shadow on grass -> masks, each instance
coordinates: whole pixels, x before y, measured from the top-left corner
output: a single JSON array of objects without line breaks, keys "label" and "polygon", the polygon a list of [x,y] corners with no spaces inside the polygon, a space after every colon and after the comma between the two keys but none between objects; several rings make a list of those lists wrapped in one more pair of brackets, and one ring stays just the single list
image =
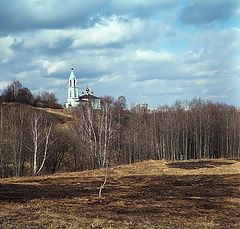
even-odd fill
[{"label": "shadow on grass", "polygon": [[12,184],[8,184],[0,185],[0,202],[24,202],[35,199],[55,199],[68,198],[79,197],[94,196],[97,192],[98,188],[100,185],[100,181],[82,182],[73,184],[65,183],[60,184],[58,183],[52,183],[50,179],[49,182],[45,182],[39,185]]},{"label": "shadow on grass", "polygon": [[207,168],[211,168],[220,167],[224,165],[230,165],[235,163],[230,162],[226,162],[208,161],[199,161],[195,162],[173,162],[166,165],[170,168],[176,168],[189,170],[194,169]]},{"label": "shadow on grass", "polygon": [[[184,200],[194,197],[202,199],[209,198],[225,198],[229,197],[234,198],[239,198],[240,196],[238,188],[239,186],[239,174],[232,174],[230,175],[191,175],[175,176],[171,175],[157,176],[143,176],[129,176],[114,178],[116,177],[109,178],[105,189],[104,190],[104,195],[111,200],[135,203],[143,200],[143,204],[153,201],[161,201],[177,199]],[[83,198],[90,199],[96,197],[101,182],[100,178],[92,177],[92,179],[87,181],[80,178],[77,180],[66,179],[54,181],[50,179],[36,184],[0,184],[0,202],[25,202],[36,199],[50,199],[55,200],[77,198]]]}]

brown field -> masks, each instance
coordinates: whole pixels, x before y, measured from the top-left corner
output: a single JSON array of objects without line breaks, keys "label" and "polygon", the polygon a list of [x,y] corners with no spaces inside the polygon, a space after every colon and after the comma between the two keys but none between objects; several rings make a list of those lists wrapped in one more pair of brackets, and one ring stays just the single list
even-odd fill
[{"label": "brown field", "polygon": [[0,179],[0,228],[99,228],[144,228],[148,229],[157,228],[240,228],[240,160],[214,160],[188,161],[179,162],[151,161],[121,166],[114,168],[103,191],[103,197],[99,200],[97,196],[100,184],[103,179],[102,171],[98,170],[85,172],[56,174],[52,176],[46,176]]}]

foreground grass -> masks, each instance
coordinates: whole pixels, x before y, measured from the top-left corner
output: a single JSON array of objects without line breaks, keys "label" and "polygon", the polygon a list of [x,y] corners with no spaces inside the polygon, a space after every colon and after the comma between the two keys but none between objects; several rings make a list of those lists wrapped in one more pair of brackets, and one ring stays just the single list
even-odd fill
[{"label": "foreground grass", "polygon": [[109,178],[101,200],[97,198],[98,188],[102,180],[102,174],[99,170],[76,173],[57,174],[52,176],[41,176],[37,177],[4,179],[0,180],[0,228],[134,228],[240,228],[240,162],[232,160],[203,160],[201,161],[194,161],[169,163],[164,161],[151,161],[116,167]]}]

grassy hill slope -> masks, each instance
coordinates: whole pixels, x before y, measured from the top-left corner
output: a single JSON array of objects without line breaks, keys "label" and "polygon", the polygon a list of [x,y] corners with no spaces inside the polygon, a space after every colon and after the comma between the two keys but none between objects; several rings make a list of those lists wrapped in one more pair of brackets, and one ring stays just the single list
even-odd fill
[{"label": "grassy hill slope", "polygon": [[28,105],[20,103],[14,102],[5,102],[1,104],[3,105],[2,106],[3,110],[16,109],[27,109],[32,112],[42,112],[48,114],[57,119],[61,122],[65,122],[72,118],[70,114],[70,110],[64,109],[59,109],[45,108],[35,107]]},{"label": "grassy hill slope", "polygon": [[103,172],[99,170],[71,173],[56,174],[51,176],[46,176],[0,179],[0,228],[7,228],[239,228],[240,210],[240,162],[233,160],[202,160],[198,161],[168,162],[164,161],[150,161],[115,167],[109,178],[101,200],[97,198],[98,189],[103,179]]}]

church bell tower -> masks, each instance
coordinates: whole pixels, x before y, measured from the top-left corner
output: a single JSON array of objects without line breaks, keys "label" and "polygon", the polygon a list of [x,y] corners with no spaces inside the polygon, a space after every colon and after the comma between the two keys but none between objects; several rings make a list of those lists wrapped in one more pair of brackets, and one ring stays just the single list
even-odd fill
[{"label": "church bell tower", "polygon": [[77,81],[76,77],[74,73],[73,67],[72,66],[68,82],[68,96],[66,106],[66,108],[77,107],[79,104],[79,96],[78,92]]}]

